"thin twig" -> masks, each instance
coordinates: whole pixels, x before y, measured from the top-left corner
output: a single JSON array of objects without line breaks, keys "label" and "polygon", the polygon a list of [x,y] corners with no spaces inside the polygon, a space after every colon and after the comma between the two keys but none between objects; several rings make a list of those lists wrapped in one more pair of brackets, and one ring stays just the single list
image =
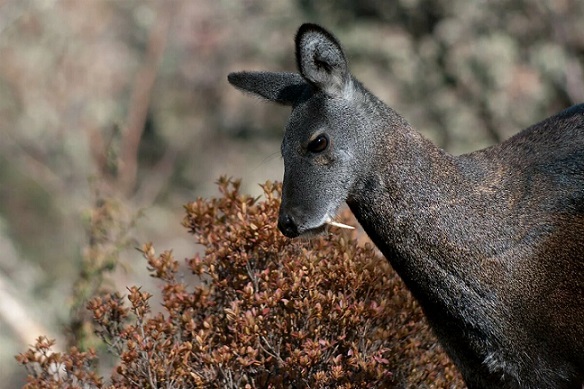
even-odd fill
[{"label": "thin twig", "polygon": [[164,4],[159,17],[152,28],[145,58],[142,67],[138,72],[135,79],[124,136],[122,143],[120,174],[121,185],[127,195],[134,190],[137,177],[138,163],[138,151],[145,125],[153,88],[158,70],[168,39],[168,33],[173,14],[173,1]]}]

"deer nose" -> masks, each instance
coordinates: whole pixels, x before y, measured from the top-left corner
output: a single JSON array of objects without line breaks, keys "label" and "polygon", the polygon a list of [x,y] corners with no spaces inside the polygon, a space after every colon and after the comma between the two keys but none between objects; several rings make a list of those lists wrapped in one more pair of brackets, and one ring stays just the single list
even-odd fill
[{"label": "deer nose", "polygon": [[278,220],[278,227],[281,232],[287,237],[292,238],[299,236],[298,228],[292,217],[285,213],[280,213]]}]

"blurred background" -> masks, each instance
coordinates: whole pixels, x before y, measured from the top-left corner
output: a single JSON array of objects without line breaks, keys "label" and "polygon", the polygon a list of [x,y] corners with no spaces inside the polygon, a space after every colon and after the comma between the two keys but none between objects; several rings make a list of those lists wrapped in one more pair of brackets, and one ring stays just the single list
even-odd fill
[{"label": "blurred background", "polygon": [[0,0],[0,382],[18,388],[25,372],[15,363],[14,355],[25,350],[41,334],[57,339],[57,348],[66,348],[70,329],[86,295],[105,284],[124,292],[126,286],[138,284],[153,292],[143,258],[134,248],[150,240],[159,251],[171,248],[179,259],[193,255],[195,247],[181,224],[184,204],[198,196],[214,196],[216,180],[221,174],[243,179],[243,192],[259,195],[258,183],[281,178],[283,169],[278,148],[288,110],[244,95],[229,86],[225,76],[232,70],[295,70],[293,38],[298,25],[309,20],[331,29],[344,45],[353,73],[369,88],[439,146],[458,154],[500,142],[523,128],[584,99],[584,2],[577,0],[505,0],[483,1],[448,0],[276,1],[267,0],[103,1]]}]

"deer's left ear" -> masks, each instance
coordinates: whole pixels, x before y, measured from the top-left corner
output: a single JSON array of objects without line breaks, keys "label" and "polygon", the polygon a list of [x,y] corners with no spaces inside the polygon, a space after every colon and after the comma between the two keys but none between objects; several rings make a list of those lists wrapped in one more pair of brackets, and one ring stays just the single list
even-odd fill
[{"label": "deer's left ear", "polygon": [[296,35],[296,56],[298,69],[302,76],[309,82],[317,88],[334,97],[340,97],[344,95],[351,86],[351,78],[346,59],[340,44],[334,36],[322,27],[314,24],[303,24],[299,29]]}]

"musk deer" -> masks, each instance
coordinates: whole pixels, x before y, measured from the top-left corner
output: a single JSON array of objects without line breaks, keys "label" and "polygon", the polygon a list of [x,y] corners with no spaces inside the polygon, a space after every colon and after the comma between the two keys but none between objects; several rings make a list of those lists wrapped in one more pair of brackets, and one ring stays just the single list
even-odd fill
[{"label": "musk deer", "polygon": [[584,380],[584,104],[574,106],[526,129],[499,145],[460,156],[449,155],[416,132],[406,120],[368,91],[350,72],[340,43],[322,27],[304,23],[295,38],[298,73],[240,72],[229,74],[228,81],[236,87],[275,102],[293,107],[281,146],[285,169],[278,227],[288,238],[321,231],[333,220],[339,207],[346,202],[371,239],[388,259],[422,307],[438,339],[462,373],[469,388],[581,388]]}]

